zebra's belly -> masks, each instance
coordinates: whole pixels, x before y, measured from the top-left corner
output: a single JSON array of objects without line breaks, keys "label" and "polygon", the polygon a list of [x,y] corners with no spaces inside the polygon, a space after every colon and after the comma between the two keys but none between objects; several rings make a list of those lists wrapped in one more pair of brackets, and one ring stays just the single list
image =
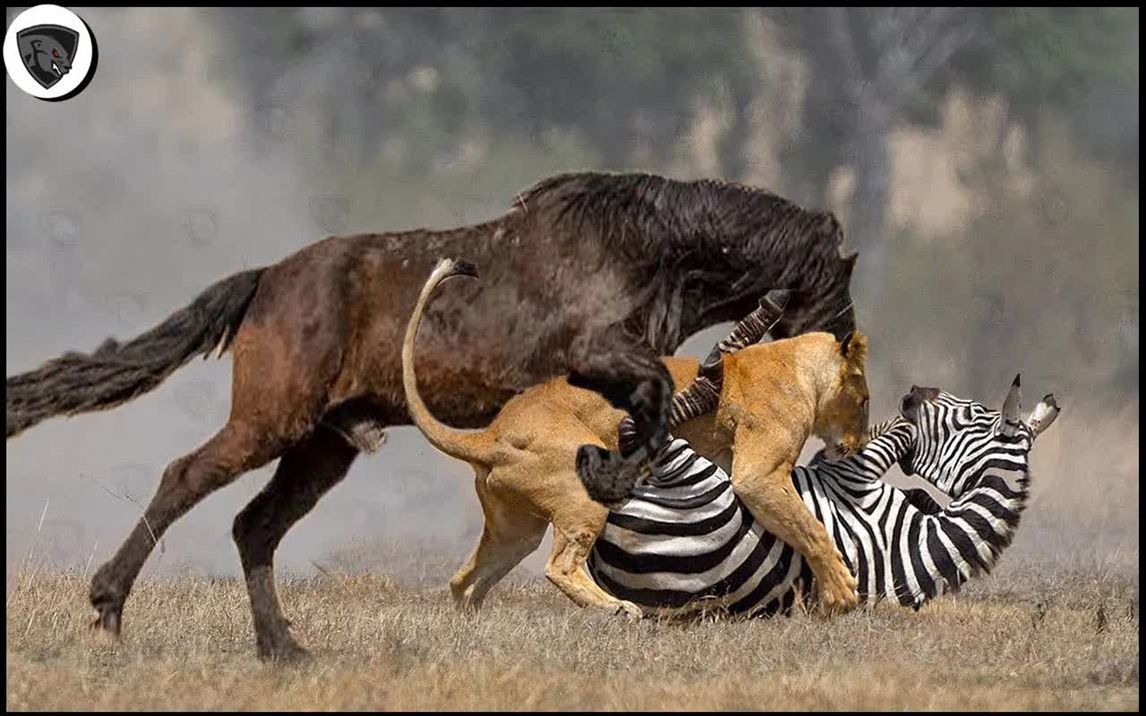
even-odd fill
[{"label": "zebra's belly", "polygon": [[810,582],[811,574],[804,561],[792,548],[763,529],[735,494],[727,473],[691,449],[685,440],[674,439],[655,463],[648,483],[635,489],[631,497],[610,513],[605,527],[595,543],[588,562],[590,576],[610,595],[635,603],[651,614],[701,609],[723,610],[735,614],[772,614],[790,609],[801,586]]},{"label": "zebra's belly", "polygon": [[803,559],[789,546],[764,530],[730,489],[698,514],[696,509],[680,509],[632,501],[612,513],[589,558],[589,575],[610,595],[635,603],[651,614],[668,614],[699,609],[726,611],[731,614],[758,616],[790,611],[800,588],[811,580]]}]

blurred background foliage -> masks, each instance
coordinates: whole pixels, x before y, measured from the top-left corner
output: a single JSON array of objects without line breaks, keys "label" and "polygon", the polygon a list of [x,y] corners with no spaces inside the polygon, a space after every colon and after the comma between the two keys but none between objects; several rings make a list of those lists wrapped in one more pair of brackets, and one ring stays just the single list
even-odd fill
[{"label": "blurred background foliage", "polygon": [[[809,206],[831,206],[845,219],[849,246],[862,252],[855,292],[865,321],[899,386],[920,370],[901,355],[935,347],[942,376],[976,392],[1006,382],[1002,372],[1023,364],[1048,377],[1071,376],[1072,389],[1137,389],[1138,9],[1003,8],[625,9],[424,8],[376,10],[323,8],[286,10],[236,9],[214,14],[225,81],[288,128],[308,171],[346,197],[356,226],[387,229],[419,224],[442,226],[488,218],[531,182],[549,173],[574,169],[642,169],[680,177],[717,176],[763,185]],[[963,209],[928,222],[926,206],[895,214],[896,193],[955,192]],[[906,177],[900,167],[937,161],[945,155],[956,181],[936,186]],[[946,135],[950,140],[913,150],[911,140]]]},{"label": "blurred background foliage", "polygon": [[[1086,8],[531,9],[529,8],[82,8],[100,43],[99,69],[88,89],[67,103],[40,103],[9,84],[6,97],[6,356],[9,376],[69,350],[91,350],[108,336],[136,336],[211,283],[241,268],[272,263],[325,235],[471,224],[503,213],[518,192],[549,174],[582,169],[653,171],[678,178],[723,177],[771,189],[799,203],[834,210],[845,226],[845,249],[862,255],[852,284],[861,326],[871,337],[872,415],[887,416],[913,382],[997,403],[1016,372],[1022,371],[1027,405],[1053,390],[1065,411],[1034,452],[1040,486],[1015,550],[1055,560],[1070,552],[1089,565],[1097,556],[1137,568],[1138,525],[1139,191],[1139,10]],[[9,444],[6,458],[9,567],[30,551],[64,564],[100,563],[120,541],[167,464],[217,431],[229,413],[229,360],[191,363],[153,393],[114,411],[46,423]],[[416,573],[433,556],[454,565],[482,523],[466,466],[438,455],[412,427],[390,430],[385,450],[358,460],[348,480],[288,537],[277,559],[284,569],[305,572],[358,539],[393,573],[402,554]],[[239,573],[226,524],[270,475],[266,469],[219,492],[174,527],[149,570],[190,565],[216,573]],[[704,355],[728,326],[703,331],[681,349]]]}]

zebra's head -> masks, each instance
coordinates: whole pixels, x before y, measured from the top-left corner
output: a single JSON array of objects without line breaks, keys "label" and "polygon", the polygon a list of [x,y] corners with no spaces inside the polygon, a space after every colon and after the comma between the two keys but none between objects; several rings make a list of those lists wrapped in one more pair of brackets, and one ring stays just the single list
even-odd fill
[{"label": "zebra's head", "polygon": [[939,389],[913,386],[900,403],[900,415],[915,426],[917,435],[915,446],[899,464],[906,474],[917,474],[951,497],[956,498],[976,486],[988,469],[1018,475],[1027,473],[1029,452],[1035,438],[1057,418],[1060,409],[1052,393],[1046,395],[1024,421],[1021,415],[1021,395],[1020,378],[1017,374],[999,411],[992,410],[977,402],[956,397]]}]

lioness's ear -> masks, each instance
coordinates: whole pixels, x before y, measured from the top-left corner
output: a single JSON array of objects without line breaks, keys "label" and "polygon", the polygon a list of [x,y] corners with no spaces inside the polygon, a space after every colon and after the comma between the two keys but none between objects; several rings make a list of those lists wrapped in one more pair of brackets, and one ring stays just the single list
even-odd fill
[{"label": "lioness's ear", "polygon": [[846,336],[841,344],[841,354],[847,363],[858,366],[862,364],[866,358],[867,350],[867,340],[865,335],[858,331],[854,331]]}]

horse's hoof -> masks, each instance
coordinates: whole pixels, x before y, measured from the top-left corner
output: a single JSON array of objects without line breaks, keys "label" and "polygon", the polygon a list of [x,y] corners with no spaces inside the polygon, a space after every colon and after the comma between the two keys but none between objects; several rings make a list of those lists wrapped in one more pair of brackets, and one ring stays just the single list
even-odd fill
[{"label": "horse's hoof", "polygon": [[92,631],[101,633],[113,639],[118,639],[121,631],[121,609],[106,607],[102,608],[98,608],[99,614],[89,627]]},{"label": "horse's hoof", "polygon": [[258,656],[261,661],[278,664],[294,664],[306,661],[310,658],[309,652],[298,644],[289,636],[273,639],[275,640],[260,641],[257,646]]}]

